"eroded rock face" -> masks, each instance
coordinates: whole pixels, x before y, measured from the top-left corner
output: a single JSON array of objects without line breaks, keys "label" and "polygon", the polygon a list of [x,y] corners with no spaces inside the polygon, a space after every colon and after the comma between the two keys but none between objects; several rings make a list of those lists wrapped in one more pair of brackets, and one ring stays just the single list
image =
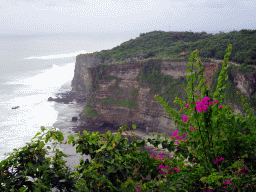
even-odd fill
[{"label": "eroded rock face", "polygon": [[[95,84],[99,87],[96,89],[90,89],[91,85],[87,82],[96,83],[95,79],[100,67],[96,65],[101,61],[93,56],[88,59],[84,56],[77,59],[74,78],[72,82],[72,91],[87,95],[88,101],[86,108],[90,107],[97,115],[97,117],[90,117],[82,112],[80,115],[80,122],[85,123],[91,122],[98,123],[108,123],[117,128],[127,124],[129,130],[132,124],[136,124],[138,129],[150,132],[155,132],[166,135],[170,135],[178,128],[167,112],[167,115],[163,106],[153,97],[156,95],[150,92],[151,85],[148,83],[139,83],[138,80],[141,76],[140,71],[147,63],[136,63],[112,65],[103,70],[103,74],[112,78],[103,78]],[[187,66],[188,62],[177,62],[163,61],[160,70],[160,74],[165,75],[170,75],[177,79],[181,76],[186,77]],[[209,63],[203,62],[202,64],[205,74],[206,84],[211,84],[213,74],[222,65],[215,63]],[[119,106],[113,102],[128,102],[128,98],[130,102],[134,103],[135,108],[129,108],[125,106]],[[247,78],[239,75],[235,79],[240,82],[242,87],[246,87]],[[255,80],[252,76],[250,80],[253,87],[249,88],[251,93],[255,92]],[[103,105],[104,98],[112,99],[112,103],[110,103]],[[233,112],[239,112],[239,110],[233,106]],[[187,94],[185,89],[181,90],[181,94]],[[90,66],[97,66],[94,68],[87,68]],[[195,93],[199,96],[199,90]],[[193,74],[198,69],[192,71]],[[134,90],[136,94],[131,94]],[[237,86],[239,89],[239,82]]]},{"label": "eroded rock face", "polygon": [[88,97],[89,93],[90,93],[91,81],[90,77],[88,75],[88,67],[91,67],[99,65],[102,61],[102,60],[96,57],[92,54],[81,54],[76,57],[76,61],[74,73],[74,77],[71,83],[72,88],[71,92],[76,92],[77,94],[82,95]]},{"label": "eroded rock face", "polygon": [[236,87],[239,91],[240,93],[244,93],[247,98],[253,95],[256,91],[256,74],[248,74],[250,73],[244,74],[239,71],[235,70],[234,81],[234,83]]}]

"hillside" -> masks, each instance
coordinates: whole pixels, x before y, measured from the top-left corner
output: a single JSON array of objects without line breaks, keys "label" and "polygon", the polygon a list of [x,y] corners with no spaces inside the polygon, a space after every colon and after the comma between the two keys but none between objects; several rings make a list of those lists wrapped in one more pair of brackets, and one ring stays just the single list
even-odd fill
[{"label": "hillside", "polygon": [[[191,52],[197,49],[200,51],[198,55],[203,61],[208,62],[206,58],[210,58],[219,60],[223,59],[228,44],[232,44],[233,48],[230,57],[230,61],[246,65],[256,65],[256,30],[242,30],[240,31],[232,31],[228,33],[208,34],[205,32],[198,33],[190,32],[173,32],[155,31],[143,34],[136,38],[125,42],[109,50],[103,50],[99,52],[95,52],[94,55],[102,59],[102,63],[113,62],[118,62],[123,61],[129,58],[153,58],[151,57],[160,58],[169,58],[170,61],[188,61]],[[181,59],[180,55],[183,51],[188,54],[182,59]]]}]

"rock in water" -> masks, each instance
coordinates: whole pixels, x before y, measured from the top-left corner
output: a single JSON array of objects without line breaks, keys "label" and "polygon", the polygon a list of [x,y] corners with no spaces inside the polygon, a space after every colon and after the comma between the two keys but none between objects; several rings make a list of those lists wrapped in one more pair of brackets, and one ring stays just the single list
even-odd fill
[{"label": "rock in water", "polygon": [[14,106],[16,107],[12,107],[12,109],[16,109],[20,107],[21,106]]},{"label": "rock in water", "polygon": [[77,117],[72,117],[72,121],[77,121]]}]

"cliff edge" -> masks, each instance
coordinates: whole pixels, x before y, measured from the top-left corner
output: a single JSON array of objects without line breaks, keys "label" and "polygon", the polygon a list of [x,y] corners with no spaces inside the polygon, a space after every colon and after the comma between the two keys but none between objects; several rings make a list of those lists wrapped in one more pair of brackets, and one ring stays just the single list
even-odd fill
[{"label": "cliff edge", "polygon": [[[80,121],[85,124],[90,123],[104,124],[109,126],[113,126],[117,129],[124,125],[128,125],[127,130],[131,130],[131,125],[136,124],[138,129],[148,132],[155,132],[166,135],[171,135],[177,128],[172,119],[170,119],[169,115],[154,97],[156,95],[163,96],[164,99],[169,96],[173,98],[176,96],[180,98],[184,101],[187,95],[186,90],[187,85],[186,80],[186,74],[188,61],[184,62],[177,62],[158,60],[111,65],[103,65],[101,59],[92,55],[83,55],[77,56],[74,78],[72,81],[72,91],[87,97],[87,102],[84,110],[80,115]],[[256,88],[255,74],[243,74],[240,72],[232,69],[233,77],[232,86],[241,93],[248,97],[255,94]],[[207,84],[211,85],[214,73],[219,69],[221,69],[222,65],[214,62],[202,62],[204,76]],[[241,107],[231,104],[233,113],[241,113]],[[179,107],[170,102],[169,105],[178,111]],[[157,77],[154,81],[150,81],[149,74]],[[157,86],[153,83],[158,81]],[[195,93],[199,96],[199,91]],[[193,69],[192,73],[196,72]]]}]

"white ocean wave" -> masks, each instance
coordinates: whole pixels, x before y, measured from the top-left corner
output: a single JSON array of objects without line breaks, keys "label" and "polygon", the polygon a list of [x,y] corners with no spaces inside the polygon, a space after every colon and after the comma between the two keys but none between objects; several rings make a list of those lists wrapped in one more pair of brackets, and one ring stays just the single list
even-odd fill
[{"label": "white ocean wave", "polygon": [[26,59],[57,59],[61,58],[74,57],[80,54],[90,53],[88,52],[87,52],[83,50],[81,51],[72,53],[64,54],[50,55],[46,56],[34,57],[23,58]]}]

